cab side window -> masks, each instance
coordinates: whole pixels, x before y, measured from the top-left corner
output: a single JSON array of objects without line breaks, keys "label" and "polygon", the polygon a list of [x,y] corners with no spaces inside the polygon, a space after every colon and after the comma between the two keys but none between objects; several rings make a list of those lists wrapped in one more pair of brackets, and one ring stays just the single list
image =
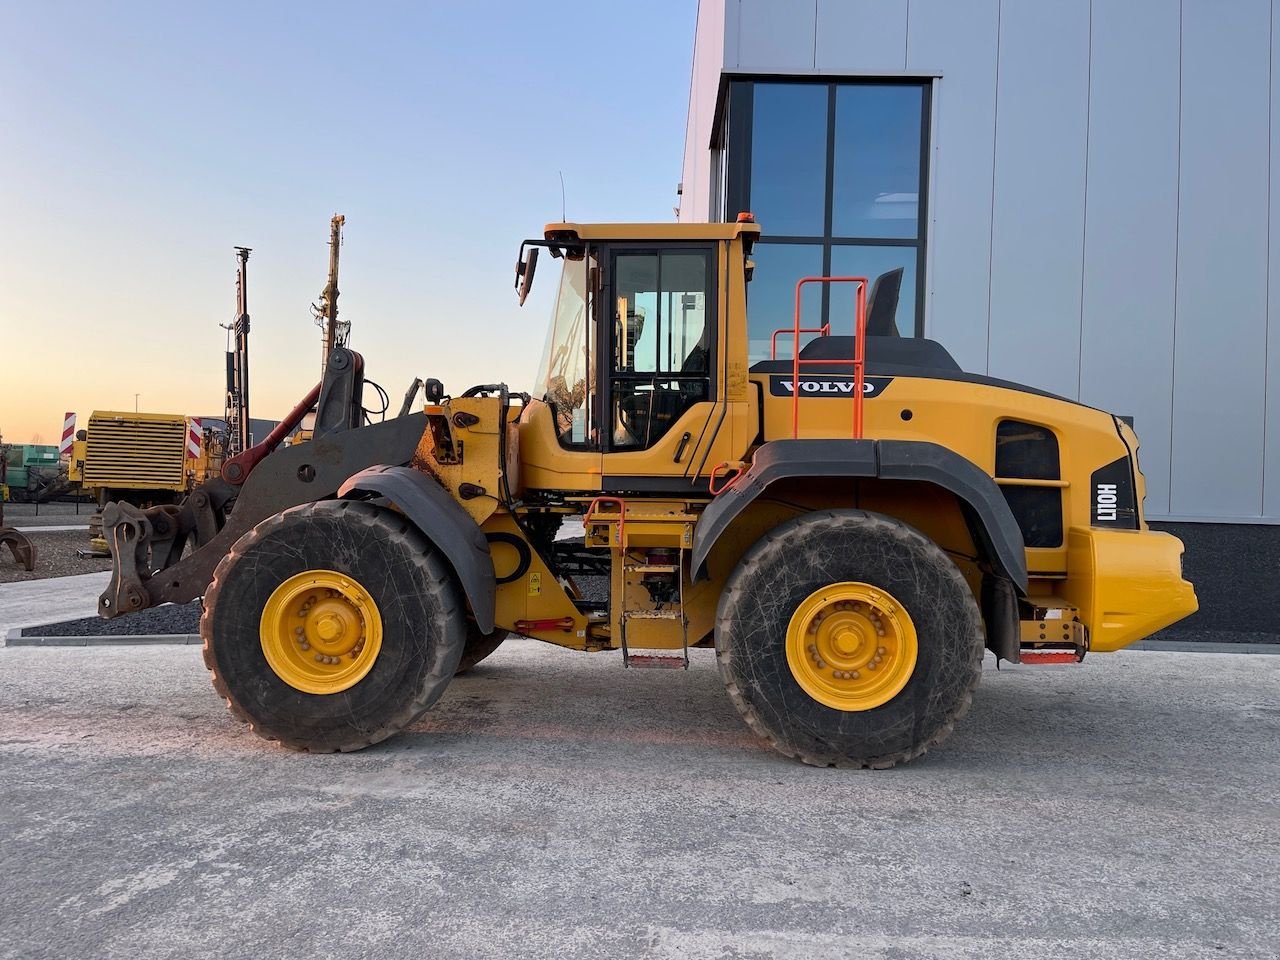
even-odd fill
[{"label": "cab side window", "polygon": [[658,441],[688,407],[711,398],[711,366],[715,319],[711,316],[708,297],[711,263],[709,250],[682,249],[650,252],[617,252],[613,259],[614,293],[610,382],[611,449],[645,449]]}]

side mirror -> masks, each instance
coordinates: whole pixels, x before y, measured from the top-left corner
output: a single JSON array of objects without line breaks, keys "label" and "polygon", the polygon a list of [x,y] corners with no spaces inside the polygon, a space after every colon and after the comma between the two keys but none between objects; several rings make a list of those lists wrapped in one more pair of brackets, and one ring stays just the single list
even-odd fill
[{"label": "side mirror", "polygon": [[538,247],[530,247],[527,258],[517,263],[516,274],[516,285],[519,306],[523,306],[532,288],[539,251]]}]

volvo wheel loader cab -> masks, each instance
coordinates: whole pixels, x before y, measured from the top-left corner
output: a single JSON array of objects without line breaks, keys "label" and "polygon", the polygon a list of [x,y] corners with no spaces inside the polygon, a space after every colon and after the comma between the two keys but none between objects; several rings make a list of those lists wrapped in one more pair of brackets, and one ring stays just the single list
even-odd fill
[{"label": "volvo wheel loader cab", "polygon": [[800,317],[778,319],[771,341],[748,338],[750,253],[760,229],[746,216],[740,223],[695,225],[555,224],[522,246],[516,281],[522,303],[532,284],[539,249],[562,263],[551,323],[532,395],[492,383],[449,394],[439,380],[426,380],[424,410],[362,427],[362,359],[335,348],[323,381],[281,426],[317,407],[313,441],[273,451],[270,441],[228,462],[220,479],[197,491],[175,516],[121,506],[109,519],[116,569],[99,608],[107,616],[204,595],[204,654],[218,690],[257,733],[297,749],[325,751],[357,749],[396,732],[433,704],[457,671],[476,665],[512,632],[580,651],[615,651],[623,668],[688,666],[688,647],[713,646],[729,696],[750,727],[781,751],[809,763],[881,767],[912,758],[943,739],[970,704],[985,648],[1013,662],[1078,661],[1089,651],[1114,651],[1196,610],[1194,592],[1181,575],[1181,543],[1146,528],[1135,433],[1112,415],[1013,383],[962,372],[938,343],[893,336],[894,278],[806,278],[803,282],[850,292],[845,328],[803,329]]}]

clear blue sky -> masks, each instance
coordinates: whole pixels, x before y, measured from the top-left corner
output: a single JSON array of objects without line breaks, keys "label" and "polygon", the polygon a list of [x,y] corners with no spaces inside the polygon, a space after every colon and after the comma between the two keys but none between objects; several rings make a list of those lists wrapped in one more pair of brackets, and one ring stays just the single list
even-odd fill
[{"label": "clear blue sky", "polygon": [[517,243],[560,215],[562,170],[570,220],[671,220],[680,168],[697,0],[552,5],[505,2],[186,4],[129,2],[105,4],[0,0],[0,427],[9,441],[56,440],[63,410],[131,409],[138,391],[143,410],[195,414],[222,410],[224,323],[234,306],[234,245],[250,245],[254,415],[279,417],[318,377],[319,337],[308,309],[325,281],[329,216],[346,214],[340,306],[372,376],[398,400],[412,376],[437,376],[452,390],[497,379],[527,387],[540,350],[555,280],[548,260],[530,303],[518,310],[511,290]]}]

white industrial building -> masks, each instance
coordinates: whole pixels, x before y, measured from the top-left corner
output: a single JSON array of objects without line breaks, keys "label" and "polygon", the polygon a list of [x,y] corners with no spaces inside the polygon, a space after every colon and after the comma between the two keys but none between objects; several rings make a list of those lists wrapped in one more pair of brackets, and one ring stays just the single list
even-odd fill
[{"label": "white industrial building", "polygon": [[[1280,55],[1280,18],[1267,0],[700,0],[678,216],[683,220],[731,219],[750,209],[763,226],[749,308],[752,326],[776,327],[789,320],[795,278],[810,273],[876,274],[901,265],[906,275],[896,323],[902,336],[924,335],[942,342],[966,370],[1024,382],[1132,418],[1141,439],[1149,519],[1169,521],[1188,543],[1189,570],[1198,539],[1216,568],[1250,554],[1249,564],[1270,563],[1270,598],[1280,599],[1280,367]],[[1245,616],[1237,629],[1276,631]],[[834,305],[813,304],[838,326]]]}]

